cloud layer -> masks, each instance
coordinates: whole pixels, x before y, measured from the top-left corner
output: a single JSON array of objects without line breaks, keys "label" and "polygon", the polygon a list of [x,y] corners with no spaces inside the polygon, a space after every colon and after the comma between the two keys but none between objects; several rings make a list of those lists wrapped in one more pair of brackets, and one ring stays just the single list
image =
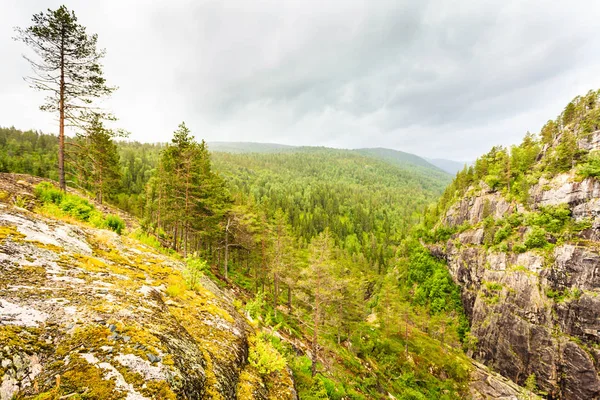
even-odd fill
[{"label": "cloud layer", "polygon": [[[121,88],[104,104],[120,118],[120,125],[132,132],[132,139],[143,141],[167,141],[179,122],[184,120],[197,136],[212,141],[257,141],[341,147],[389,147],[426,156],[471,160],[494,145],[517,143],[527,130],[536,132],[547,119],[554,117],[573,96],[600,87],[600,47],[596,22],[600,14],[600,4],[596,1],[549,2],[540,0],[518,1],[342,1],[234,1],[156,1],[145,4],[109,0],[101,2],[74,1],[69,5],[107,51],[104,68],[109,82]],[[58,6],[60,2],[0,0],[4,12],[0,14],[0,88],[0,124],[55,131],[53,118],[37,110],[42,95],[29,89],[21,79],[30,69],[20,55],[28,50],[20,43],[11,42],[12,26],[27,26],[33,13]]]}]

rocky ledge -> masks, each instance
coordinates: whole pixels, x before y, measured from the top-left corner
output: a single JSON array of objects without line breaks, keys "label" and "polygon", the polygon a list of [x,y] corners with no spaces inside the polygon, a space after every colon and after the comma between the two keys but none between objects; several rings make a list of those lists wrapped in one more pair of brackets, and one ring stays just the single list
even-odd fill
[{"label": "rocky ledge", "polygon": [[249,339],[257,332],[237,310],[228,295],[207,279],[202,278],[194,291],[188,289],[181,274],[184,263],[137,241],[114,233],[46,218],[26,210],[0,204],[0,399],[26,398],[45,399],[68,398],[111,399],[266,399],[297,399],[289,369],[263,376],[248,363]]}]

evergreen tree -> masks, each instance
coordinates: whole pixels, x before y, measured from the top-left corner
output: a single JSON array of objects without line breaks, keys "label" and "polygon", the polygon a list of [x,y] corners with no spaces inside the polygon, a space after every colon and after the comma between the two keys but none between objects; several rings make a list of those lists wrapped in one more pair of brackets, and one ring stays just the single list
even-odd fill
[{"label": "evergreen tree", "polygon": [[311,345],[312,359],[312,364],[311,368],[312,376],[316,376],[319,350],[319,339],[320,329],[324,322],[324,317],[326,314],[326,310],[332,303],[335,296],[337,287],[334,272],[334,262],[332,253],[334,244],[331,235],[327,229],[312,240],[309,247],[309,265],[303,272],[303,276],[302,285],[310,298],[307,302],[312,312],[312,341]]},{"label": "evergreen tree", "polygon": [[41,110],[59,113],[59,153],[58,158],[59,180],[61,189],[66,190],[64,163],[65,149],[65,122],[67,121],[74,125],[78,124],[76,112],[91,105],[93,98],[110,94],[115,89],[106,85],[100,61],[104,54],[104,50],[96,50],[97,34],[88,35],[84,26],[78,23],[74,12],[68,10],[64,5],[57,9],[35,14],[32,19],[33,25],[27,28],[16,28],[17,34],[16,40],[22,41],[30,47],[38,58],[34,59],[24,56],[33,69],[35,75],[25,78],[34,89],[50,92],[45,103],[41,106]]},{"label": "evergreen tree", "polygon": [[102,203],[105,197],[113,195],[117,190],[121,180],[120,159],[117,146],[113,139],[115,136],[123,136],[123,133],[119,133],[105,128],[103,123],[99,114],[93,114],[85,129],[84,133],[80,135],[80,142],[82,145],[75,154],[83,164],[85,181],[92,190],[98,202]]},{"label": "evergreen tree", "polygon": [[215,232],[220,232],[219,223],[229,207],[230,200],[222,180],[212,172],[209,155],[205,142],[197,143],[189,130],[183,122],[175,132],[171,143],[162,152],[157,171],[156,180],[152,183],[150,201],[156,201],[156,205],[150,205],[156,228],[167,232],[166,236],[170,238],[170,246],[175,250],[183,250],[184,256],[192,249],[197,250],[201,248],[203,238],[208,238],[210,242],[214,242],[217,236]]}]

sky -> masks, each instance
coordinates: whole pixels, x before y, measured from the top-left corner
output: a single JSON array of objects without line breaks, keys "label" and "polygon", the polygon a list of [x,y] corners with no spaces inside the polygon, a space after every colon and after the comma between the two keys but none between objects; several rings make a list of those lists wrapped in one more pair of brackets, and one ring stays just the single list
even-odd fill
[{"label": "sky", "polygon": [[[555,118],[573,97],[600,87],[599,1],[505,0],[406,1],[242,0],[202,1],[157,0],[142,3],[124,0],[74,1],[65,2],[91,34],[98,33],[100,47],[105,48],[104,70],[108,83],[120,87],[112,96],[99,104],[119,117],[118,126],[131,132],[130,139],[146,142],[167,141],[182,120],[197,138],[209,141],[245,141],[346,148],[385,147],[434,158],[472,160],[496,145],[518,144],[527,131],[538,132],[546,120]],[[13,41],[13,26],[28,27],[33,14],[65,3],[51,0],[0,0],[0,125],[56,133],[56,116],[38,110],[45,94],[31,90],[22,78],[32,72],[22,54],[30,54],[25,44]]]}]

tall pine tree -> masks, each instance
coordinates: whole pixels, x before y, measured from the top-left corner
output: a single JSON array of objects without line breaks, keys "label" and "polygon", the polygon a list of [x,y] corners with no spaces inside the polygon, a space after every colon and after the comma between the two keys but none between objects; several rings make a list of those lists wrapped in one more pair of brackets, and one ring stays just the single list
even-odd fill
[{"label": "tall pine tree", "polygon": [[75,13],[60,5],[59,9],[34,14],[32,20],[33,24],[26,28],[16,28],[17,34],[15,39],[23,42],[29,46],[35,55],[35,59],[24,55],[24,58],[31,64],[34,74],[25,78],[32,88],[50,93],[40,109],[59,114],[59,154],[58,159],[59,181],[61,189],[66,190],[65,171],[65,124],[79,125],[78,115],[82,109],[90,108],[94,98],[109,95],[115,88],[107,86],[100,61],[105,55],[104,50],[97,50],[97,34],[87,34],[85,26],[79,24]]}]

